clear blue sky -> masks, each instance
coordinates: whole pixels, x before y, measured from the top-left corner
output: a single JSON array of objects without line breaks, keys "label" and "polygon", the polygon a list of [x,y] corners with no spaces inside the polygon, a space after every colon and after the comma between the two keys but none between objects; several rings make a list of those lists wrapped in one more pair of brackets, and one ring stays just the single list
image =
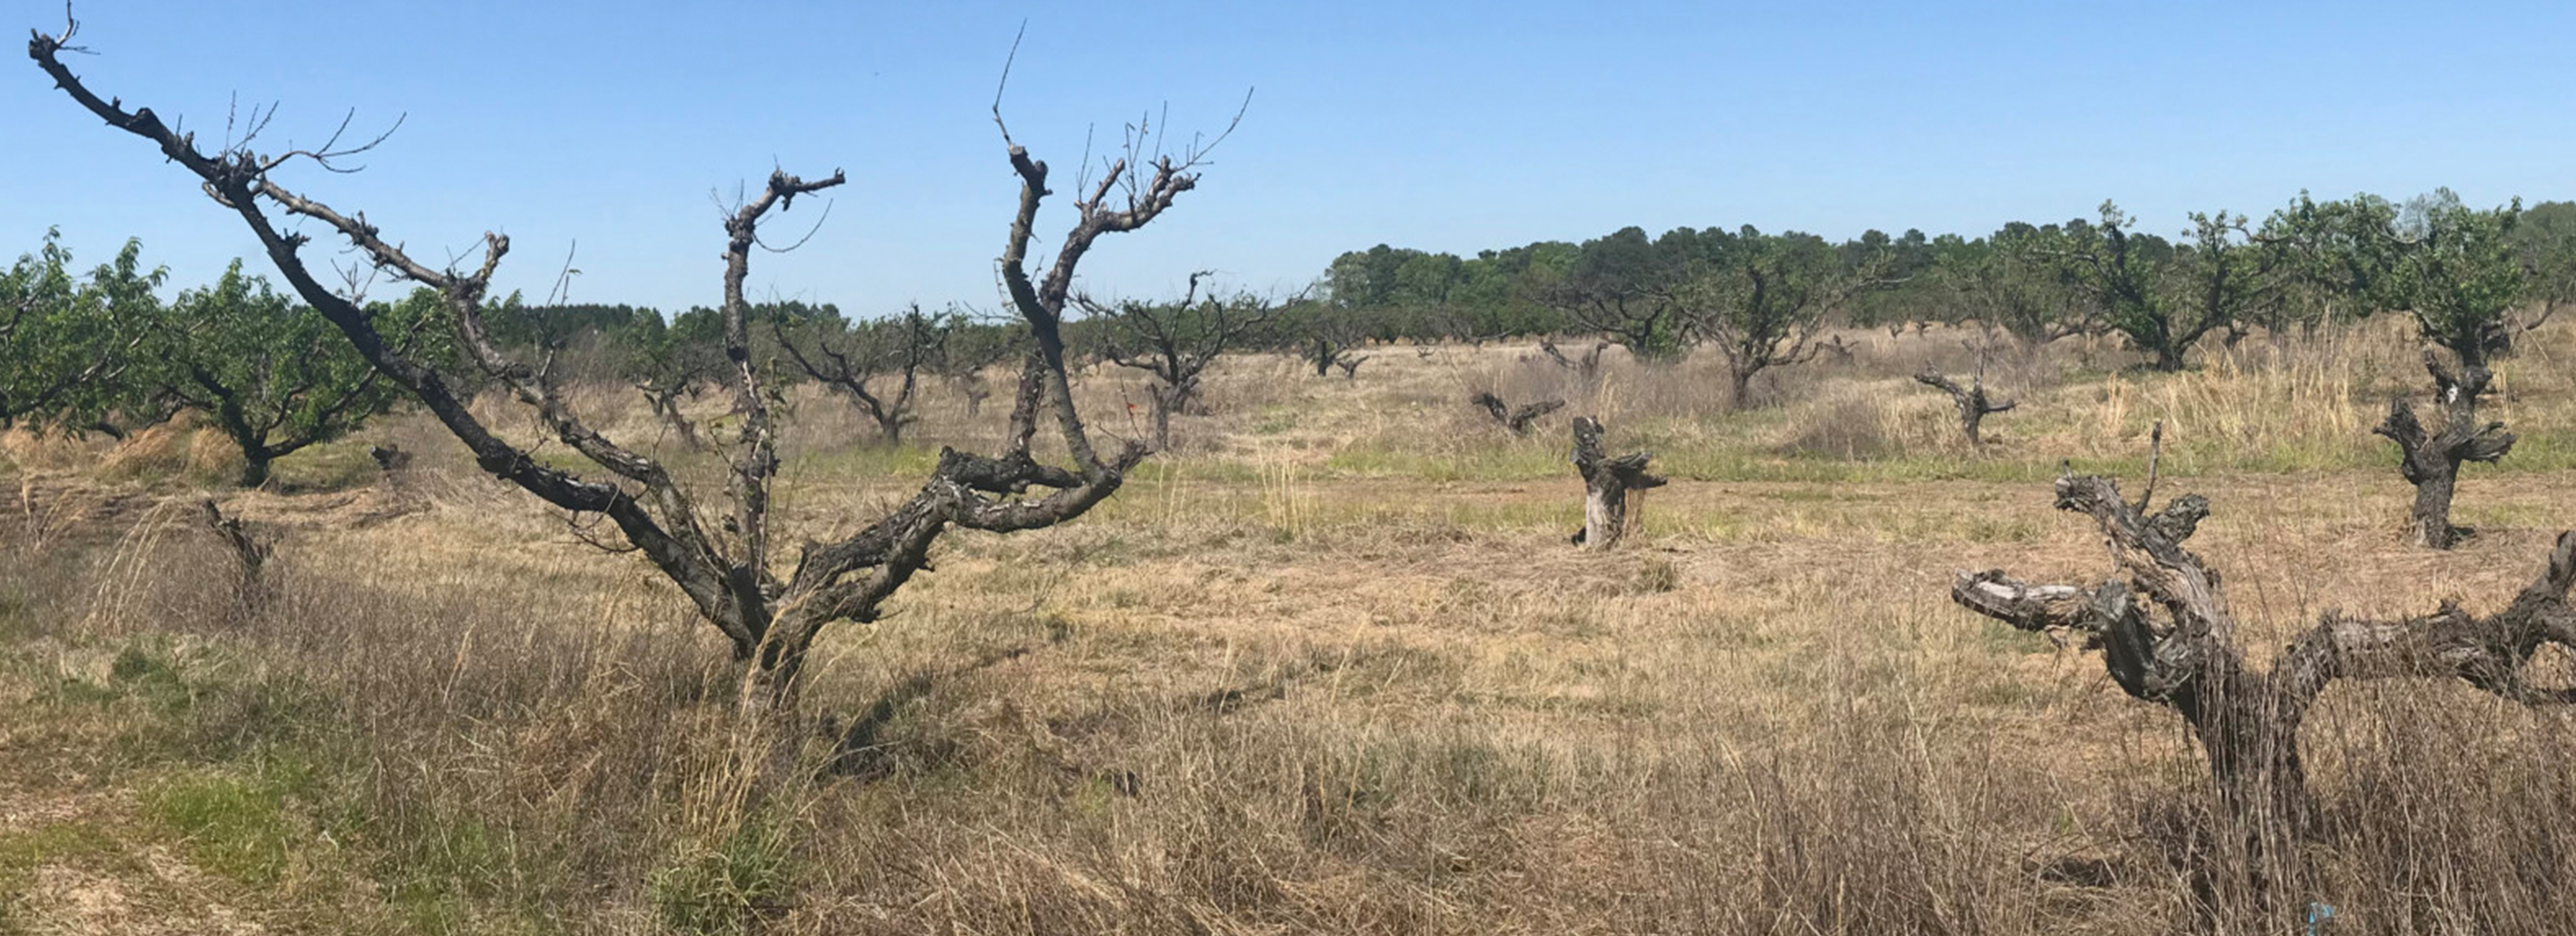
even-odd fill
[{"label": "clear blue sky", "polygon": [[[501,285],[541,296],[577,239],[575,300],[682,306],[716,301],[721,233],[709,191],[761,180],[774,164],[809,175],[849,171],[828,223],[802,252],[755,257],[754,290],[878,315],[908,300],[995,305],[992,268],[1016,190],[986,108],[1015,30],[1028,26],[1005,106],[1016,136],[1068,180],[1090,128],[1113,140],[1122,122],[1167,108],[1175,130],[1216,129],[1255,86],[1250,113],[1195,192],[1147,230],[1104,240],[1083,268],[1095,294],[1175,294],[1188,270],[1213,268],[1254,289],[1304,285],[1338,252],[1383,243],[1463,253],[1543,239],[1581,240],[1620,228],[1756,224],[1847,238],[1867,229],[1985,232],[2008,220],[2062,221],[2113,197],[2155,229],[2180,229],[2185,211],[2227,208],[2259,216],[2297,193],[2409,195],[2447,184],[2476,204],[2576,196],[2572,8],[2562,4],[2188,3],[1514,3],[832,4],[468,3],[85,3],[76,69],[95,88],[219,136],[228,101],[284,103],[266,142],[317,143],[352,106],[363,129],[409,114],[400,132],[353,177],[299,169],[288,182],[371,219],[427,259],[469,249],[488,227],[515,239]],[[15,255],[55,224],[86,264],[133,235],[183,283],[257,249],[235,221],[143,142],[98,125],[14,53],[0,76],[0,227]],[[59,28],[59,3],[6,0],[9,26]],[[1051,248],[1070,184],[1040,228]],[[798,234],[816,206],[800,205],[777,231]]]}]

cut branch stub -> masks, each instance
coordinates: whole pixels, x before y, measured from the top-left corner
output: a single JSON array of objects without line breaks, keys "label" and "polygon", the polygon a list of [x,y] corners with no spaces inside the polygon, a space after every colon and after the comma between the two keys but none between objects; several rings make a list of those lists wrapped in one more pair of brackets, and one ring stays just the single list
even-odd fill
[{"label": "cut branch stub", "polygon": [[1943,391],[1951,397],[1958,411],[1961,428],[1972,445],[1983,445],[1986,440],[1981,433],[1981,421],[1987,414],[2013,410],[2018,403],[2010,398],[1999,401],[1990,399],[1980,377],[1973,378],[1970,386],[1964,388],[1939,372],[1928,367],[1913,378],[1918,382]]},{"label": "cut branch stub", "polygon": [[1573,424],[1573,462],[1586,483],[1585,526],[1572,537],[1573,542],[1596,550],[1613,548],[1639,513],[1632,501],[1642,490],[1667,484],[1667,479],[1647,472],[1652,453],[1641,451],[1613,458],[1605,456],[1601,445],[1602,427],[1594,417],[1578,417]]},{"label": "cut branch stub", "polygon": [[2077,585],[2024,583],[1997,571],[1959,573],[1951,589],[1956,604],[2025,631],[2069,627],[2103,649],[2106,671],[2125,693],[2172,708],[2194,727],[2229,812],[2264,842],[2289,844],[2314,816],[2299,752],[2298,732],[2306,712],[2326,686],[2337,678],[2454,677],[2500,697],[2529,705],[2576,704],[2576,690],[2535,687],[2524,674],[2539,646],[2552,643],[2576,649],[2576,618],[2565,598],[2576,577],[2576,531],[2560,535],[2544,573],[2500,612],[2479,618],[2448,604],[2430,615],[2398,621],[2370,621],[2331,611],[2283,652],[2268,673],[2254,673],[2244,663],[2216,572],[2182,546],[2209,512],[2205,499],[2186,495],[2151,515],[2121,497],[2107,478],[2068,476],[2057,482],[2057,507],[2093,517],[2125,579],[2108,581],[2088,593]]}]

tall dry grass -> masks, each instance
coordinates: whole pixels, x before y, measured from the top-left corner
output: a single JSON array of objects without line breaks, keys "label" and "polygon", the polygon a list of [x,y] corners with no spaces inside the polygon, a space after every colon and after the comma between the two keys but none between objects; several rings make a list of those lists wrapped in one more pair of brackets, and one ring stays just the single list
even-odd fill
[{"label": "tall dry grass", "polygon": [[[213,776],[276,783],[280,859],[243,879],[303,928],[392,932],[1164,932],[2281,933],[2333,906],[2319,932],[2576,933],[2562,886],[2576,869],[2571,722],[2444,683],[2357,683],[2328,692],[2305,737],[2328,820],[2320,837],[2258,889],[2216,818],[2204,768],[2177,718],[2110,687],[2096,661],[1951,609],[1944,588],[1959,566],[2082,582],[2107,570],[2090,530],[2045,503],[2057,459],[2135,460],[2147,424],[2168,422],[2170,489],[2210,495],[2217,511],[2194,544],[2226,578],[2257,658],[2320,613],[2421,614],[2448,597],[2490,611],[2533,575],[2576,481],[2514,465],[2463,486],[2462,515],[2485,531],[2455,555],[2412,552],[2395,535],[2408,495],[2365,436],[2387,394],[2414,382],[2403,337],[2367,332],[2230,352],[2183,376],[2101,371],[2076,347],[1986,365],[2022,408],[1988,423],[2005,444],[1973,451],[1912,370],[1974,368],[1964,335],[1859,336],[1854,360],[1781,373],[1767,409],[1724,415],[1705,367],[1613,367],[1596,389],[1515,348],[1381,354],[1354,380],[1304,378],[1276,359],[1230,361],[1211,383],[1212,415],[1182,418],[1183,450],[1149,463],[1120,498],[1074,526],[1007,537],[957,533],[887,621],[830,635],[807,702],[815,723],[793,769],[742,757],[720,643],[647,568],[593,550],[451,457],[413,420],[371,430],[423,451],[426,511],[354,526],[322,495],[237,495],[233,508],[287,529],[260,614],[231,614],[232,560],[169,501],[0,513],[0,528],[75,532],[0,539],[0,685],[27,686],[22,720],[92,718],[114,728],[97,776],[150,793]],[[1683,476],[1651,498],[1639,549],[1597,556],[1564,547],[1580,505],[1558,462],[1563,415],[1519,441],[1463,403],[1478,388],[1513,399],[1572,393]],[[812,530],[848,522],[906,488],[924,455],[830,432],[821,397],[801,401],[790,513]],[[2548,453],[2576,406],[2538,356],[2513,364],[2503,413]],[[935,394],[925,444],[988,434]],[[104,495],[41,466],[45,504]],[[1114,413],[1118,382],[1094,377],[1086,406]],[[637,406],[614,431],[650,430]]]}]

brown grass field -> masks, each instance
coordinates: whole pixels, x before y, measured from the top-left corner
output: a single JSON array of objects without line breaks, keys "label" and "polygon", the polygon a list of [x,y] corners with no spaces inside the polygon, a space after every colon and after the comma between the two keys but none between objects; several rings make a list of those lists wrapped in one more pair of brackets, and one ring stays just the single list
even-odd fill
[{"label": "brown grass field", "polygon": [[[736,760],[721,640],[639,559],[589,547],[533,499],[485,479],[425,417],[406,413],[282,463],[272,491],[213,491],[226,510],[282,532],[266,602],[245,613],[231,557],[195,520],[199,485],[226,474],[216,437],[166,426],[123,444],[8,436],[0,513],[0,933],[1634,933],[2576,933],[2576,722],[2441,682],[2338,683],[2304,733],[2328,830],[2269,899],[2230,872],[2200,751],[2174,713],[2123,696],[2097,658],[1960,611],[1946,594],[1954,571],[2001,567],[2030,578],[2094,583],[2112,570],[2090,521],[2049,508],[2060,465],[2138,479],[2152,423],[2166,423],[2162,492],[2206,494],[2215,508],[2193,546],[2221,571],[2258,661],[2330,607],[2389,616],[2498,607],[2539,571],[2576,488],[2576,330],[2544,328],[2502,367],[2496,412],[2523,440],[2501,464],[2466,471],[2455,517],[2479,533],[2450,554],[2399,541],[2410,491],[2373,426],[2391,394],[2427,387],[2408,335],[2386,324],[2220,350],[2186,375],[2137,374],[2112,343],[2073,341],[1990,365],[1988,381],[2023,405],[1989,419],[1986,450],[1960,440],[1945,398],[1906,379],[1925,362],[1968,371],[1967,332],[1850,332],[1860,353],[1766,376],[1757,408],[1731,415],[1712,366],[1614,367],[1606,384],[1515,440],[1463,401],[1489,387],[1514,402],[1572,389],[1527,347],[1378,347],[1354,380],[1313,378],[1286,358],[1241,357],[1115,500],[1069,526],[1006,537],[953,531],[885,622],[830,631],[804,705],[826,723],[791,783]],[[935,388],[918,442],[888,451],[835,399],[797,397],[782,490],[794,537],[850,529],[914,487],[942,442],[990,448],[1002,428]],[[1582,486],[1565,463],[1567,417],[1599,414],[1618,448],[1652,448],[1674,484],[1649,494],[1641,533],[1606,555],[1573,549]],[[1132,435],[1133,376],[1095,369],[1081,383],[1097,429]],[[640,398],[590,387],[582,405],[626,440],[656,435]],[[407,474],[379,481],[364,448],[388,439],[422,454]]]}]

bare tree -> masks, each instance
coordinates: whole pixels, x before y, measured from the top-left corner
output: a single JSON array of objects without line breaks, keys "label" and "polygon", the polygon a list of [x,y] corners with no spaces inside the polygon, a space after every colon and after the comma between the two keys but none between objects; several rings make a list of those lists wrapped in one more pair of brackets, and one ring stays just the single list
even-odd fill
[{"label": "bare tree", "polygon": [[1602,355],[1613,343],[1607,340],[1595,340],[1589,348],[1575,355],[1570,356],[1560,349],[1552,338],[1543,338],[1539,343],[1539,350],[1558,366],[1574,374],[1579,385],[1588,390],[1597,388],[1602,374]]},{"label": "bare tree", "polygon": [[[926,314],[915,303],[900,317],[891,321],[850,323],[835,318],[811,319],[789,325],[781,315],[770,318],[774,337],[801,371],[812,379],[846,396],[879,427],[881,439],[889,444],[900,444],[905,429],[919,420],[915,404],[921,376],[938,368],[957,321],[952,316]],[[892,391],[871,385],[880,376],[893,378]]]},{"label": "bare tree", "polygon": [[2331,611],[2278,655],[2269,672],[2256,673],[2245,662],[2218,572],[2182,546],[2210,511],[2205,498],[2187,494],[2150,513],[2153,483],[2136,503],[2124,501],[2109,478],[2067,475],[2056,482],[2056,507],[2093,518],[2126,581],[2112,580],[2091,591],[2070,584],[2027,584],[1998,571],[1959,574],[1952,587],[1953,600],[1970,610],[2032,632],[2060,626],[2084,632],[2103,649],[2105,667],[2115,683],[2135,698],[2171,707],[2190,724],[2201,742],[2223,803],[2259,844],[2289,845],[2314,819],[2297,737],[2304,716],[2321,692],[2336,678],[2454,677],[2510,701],[2534,706],[2576,703],[2576,690],[2541,687],[2526,680],[2525,669],[2542,644],[2576,647],[2576,618],[2565,598],[2576,577],[2576,532],[2560,535],[2545,572],[2500,612],[2479,618],[2448,602],[2430,615],[2395,621],[2366,620]]},{"label": "bare tree", "polygon": [[1643,490],[1667,484],[1667,479],[1647,472],[1652,453],[1641,451],[1613,458],[1606,456],[1601,443],[1603,428],[1594,417],[1584,416],[1573,420],[1573,462],[1586,483],[1585,526],[1571,537],[1573,543],[1597,550],[1613,549],[1636,515],[1637,503]]},{"label": "bare tree", "polygon": [[1563,399],[1552,398],[1531,402],[1512,409],[1497,395],[1489,391],[1480,391],[1470,397],[1469,402],[1485,411],[1499,424],[1516,436],[1526,436],[1535,420],[1559,409],[1566,405]]},{"label": "bare tree", "polygon": [[[479,264],[471,269],[424,265],[365,220],[287,188],[275,173],[303,158],[326,168],[375,144],[257,153],[257,128],[210,155],[146,108],[131,109],[93,93],[59,58],[78,27],[73,22],[59,35],[34,34],[29,55],[75,102],[112,126],[151,141],[245,223],[298,294],[328,318],[367,359],[414,396],[473,453],[479,466],[567,512],[604,515],[631,549],[658,568],[727,639],[743,669],[741,705],[750,714],[789,712],[812,641],[832,622],[877,620],[884,602],[927,565],[930,546],[950,526],[998,532],[1045,527],[1077,517],[1115,492],[1147,449],[1131,441],[1105,459],[1096,451],[1075,404],[1064,367],[1060,317],[1079,262],[1103,235],[1136,230],[1157,217],[1198,181],[1195,173],[1213,141],[1176,155],[1147,151],[1155,139],[1138,123],[1102,178],[1074,203],[1076,219],[1046,271],[1034,276],[1025,266],[1039,208],[1050,193],[1048,167],[1010,139],[997,96],[993,113],[1021,191],[1000,264],[1002,277],[1035,345],[1022,370],[1005,453],[987,457],[944,448],[931,477],[901,506],[835,542],[807,544],[785,575],[773,554],[771,487],[778,464],[767,386],[751,355],[743,285],[762,221],[802,197],[845,183],[841,173],[810,181],[780,170],[724,217],[723,344],[741,421],[719,523],[659,461],[609,439],[574,415],[540,369],[509,357],[496,346],[484,322],[485,293],[511,242],[503,234],[484,234]],[[438,292],[467,360],[535,412],[550,434],[611,476],[597,479],[565,471],[494,434],[466,405],[435,361],[408,356],[380,335],[360,305],[322,285],[299,254],[308,237],[281,229],[274,211],[320,223],[338,234],[373,265]],[[1030,452],[1043,410],[1050,410],[1072,465],[1042,465]]]},{"label": "bare tree", "polygon": [[1106,324],[1109,334],[1102,353],[1113,363],[1150,374],[1149,393],[1156,449],[1170,450],[1170,417],[1190,410],[1201,401],[1200,380],[1219,356],[1250,343],[1271,324],[1281,306],[1247,293],[1229,297],[1199,296],[1200,282],[1212,273],[1203,271],[1190,274],[1186,294],[1177,305],[1132,301],[1104,304],[1080,296],[1074,301]]},{"label": "bare tree", "polygon": [[968,417],[980,417],[983,403],[992,396],[992,386],[984,374],[994,366],[1026,354],[1026,329],[995,324],[976,318],[960,321],[949,336],[935,369],[965,400]]},{"label": "bare tree", "polygon": [[1986,439],[1981,433],[1982,419],[1989,414],[2013,410],[2018,403],[2010,399],[1995,401],[1989,397],[1982,382],[1983,358],[1980,354],[1980,365],[1965,389],[1929,365],[1914,378],[1917,382],[1939,389],[1951,397],[1958,411],[1961,429],[1972,446],[1982,446]]},{"label": "bare tree", "polygon": [[2433,349],[2424,350],[2424,364],[2435,382],[2445,419],[2440,432],[2428,432],[2419,421],[2410,402],[2401,396],[2391,400],[2387,416],[2373,431],[2399,445],[2401,475],[2417,489],[2409,520],[2410,540],[2417,545],[2435,549],[2448,549],[2470,531],[2450,524],[2449,516],[2460,466],[2465,461],[2492,463],[2509,453],[2517,438],[2498,421],[2478,423],[2476,402],[2486,391],[2493,375],[2483,364],[2471,363],[2454,373]]}]

